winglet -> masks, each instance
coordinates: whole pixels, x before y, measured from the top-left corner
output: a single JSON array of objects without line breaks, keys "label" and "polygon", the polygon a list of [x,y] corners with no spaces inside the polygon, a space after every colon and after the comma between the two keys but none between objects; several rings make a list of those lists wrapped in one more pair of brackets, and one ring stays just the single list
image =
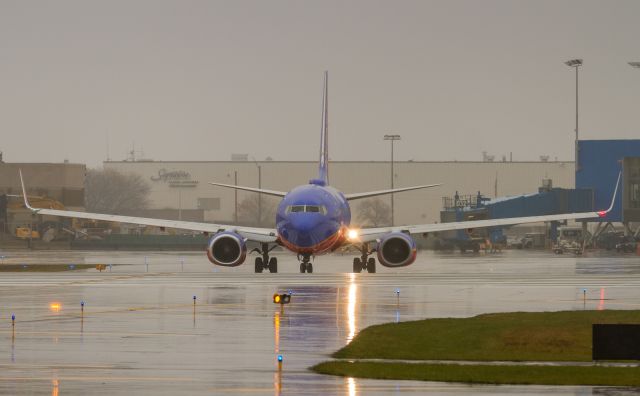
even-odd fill
[{"label": "winglet", "polygon": [[25,207],[35,213],[37,213],[38,210],[34,208],[29,204],[25,186],[23,179],[23,175],[22,174],[21,169],[19,169],[19,174],[21,185]]},{"label": "winglet", "polygon": [[620,172],[617,180],[610,206],[609,207],[606,211],[599,211],[598,213],[599,217],[605,217],[607,213],[608,213],[613,209],[615,202],[617,194],[618,189],[619,187],[622,174],[622,172]]}]

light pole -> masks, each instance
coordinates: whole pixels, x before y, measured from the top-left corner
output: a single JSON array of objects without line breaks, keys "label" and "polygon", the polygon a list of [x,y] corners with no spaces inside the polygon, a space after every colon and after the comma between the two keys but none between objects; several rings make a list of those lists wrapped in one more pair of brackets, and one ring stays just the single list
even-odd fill
[{"label": "light pole", "polygon": [[[234,224],[238,225],[238,190],[234,188],[234,202],[235,206],[234,213]],[[237,170],[235,170],[234,173],[234,185],[237,186],[238,184],[238,177]]]},{"label": "light pole", "polygon": [[[397,134],[389,135],[390,134],[384,135],[384,140],[389,140],[391,143],[391,189],[395,188],[394,187],[394,141],[401,140],[401,136]],[[394,224],[394,194],[391,194],[391,226],[395,225]]]},{"label": "light pole", "polygon": [[574,59],[564,62],[567,66],[575,68],[575,72],[576,82],[575,86],[576,88],[576,106],[575,129],[575,168],[576,176],[579,169],[578,154],[579,127],[578,126],[579,119],[578,116],[578,71],[579,67],[583,65],[583,59]]},{"label": "light pole", "polygon": [[[258,226],[260,226],[262,218],[262,212],[261,197],[261,193],[258,193]],[[258,172],[258,188],[261,189],[261,167],[256,160],[252,156],[255,165],[256,165]]]},{"label": "light pole", "polygon": [[181,221],[182,219],[182,205],[181,190],[181,186],[178,186],[178,220]]}]

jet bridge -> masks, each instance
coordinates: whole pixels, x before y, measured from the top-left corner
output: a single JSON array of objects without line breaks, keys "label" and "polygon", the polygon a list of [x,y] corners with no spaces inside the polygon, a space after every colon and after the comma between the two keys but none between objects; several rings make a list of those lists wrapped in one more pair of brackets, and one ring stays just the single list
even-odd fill
[{"label": "jet bridge", "polygon": [[[474,195],[461,195],[457,193],[452,197],[443,197],[443,209],[440,214],[441,222],[447,222],[518,217],[568,213],[569,212],[584,212],[594,210],[593,199],[593,191],[589,189],[575,189],[553,188],[550,180],[545,180],[537,193],[491,199],[485,197],[479,192]],[[494,244],[502,244],[506,242],[502,227],[479,230],[472,230],[454,231],[447,233],[439,233],[443,244],[455,247],[463,251],[469,250],[478,251],[487,240]],[[552,222],[548,230],[546,236],[547,241],[556,239],[559,222]]]}]

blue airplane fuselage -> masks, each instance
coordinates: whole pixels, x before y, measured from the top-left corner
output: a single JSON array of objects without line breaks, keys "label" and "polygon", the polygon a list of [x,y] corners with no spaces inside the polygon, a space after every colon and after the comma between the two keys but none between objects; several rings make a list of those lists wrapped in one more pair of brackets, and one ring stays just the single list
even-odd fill
[{"label": "blue airplane fuselage", "polygon": [[327,253],[334,250],[341,245],[344,241],[351,218],[351,212],[347,201],[342,193],[333,187],[327,186],[321,181],[312,180],[310,184],[299,186],[287,193],[278,206],[276,217],[276,226],[280,243],[295,253],[317,255]]}]

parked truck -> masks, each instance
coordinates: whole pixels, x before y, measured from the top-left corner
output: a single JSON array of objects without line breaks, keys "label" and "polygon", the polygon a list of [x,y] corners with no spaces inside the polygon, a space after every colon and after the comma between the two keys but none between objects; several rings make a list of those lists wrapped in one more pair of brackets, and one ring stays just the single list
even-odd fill
[{"label": "parked truck", "polygon": [[555,245],[553,249],[556,254],[572,253],[576,255],[582,254],[583,250],[583,246],[585,239],[588,235],[584,234],[582,227],[576,226],[558,227],[558,236]]}]

